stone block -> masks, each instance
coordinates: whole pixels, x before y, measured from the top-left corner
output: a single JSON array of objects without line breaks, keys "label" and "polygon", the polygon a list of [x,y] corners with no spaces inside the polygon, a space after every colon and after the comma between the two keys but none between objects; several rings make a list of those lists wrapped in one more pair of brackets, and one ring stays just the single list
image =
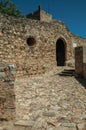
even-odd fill
[{"label": "stone block", "polygon": [[18,120],[20,121],[16,121],[14,124],[14,130],[20,130],[18,129],[23,130],[31,130],[32,127],[34,123],[33,121],[25,120]]},{"label": "stone block", "polygon": [[26,130],[24,126],[14,126],[14,129],[12,130]]},{"label": "stone block", "polygon": [[77,125],[78,130],[86,130],[86,123],[82,123],[80,124]]},{"label": "stone block", "polygon": [[56,115],[56,113],[52,111],[47,111],[43,113],[43,116],[51,117],[55,117]]},{"label": "stone block", "polygon": [[0,126],[0,130],[3,130],[5,128],[1,127]]},{"label": "stone block", "polygon": [[58,127],[57,127],[54,129],[52,130],[76,130],[76,128],[71,128],[60,126]]},{"label": "stone block", "polygon": [[4,35],[2,34],[4,33],[0,32],[0,37]]},{"label": "stone block", "polygon": [[76,126],[75,123],[62,123],[62,126],[66,127],[73,128]]}]

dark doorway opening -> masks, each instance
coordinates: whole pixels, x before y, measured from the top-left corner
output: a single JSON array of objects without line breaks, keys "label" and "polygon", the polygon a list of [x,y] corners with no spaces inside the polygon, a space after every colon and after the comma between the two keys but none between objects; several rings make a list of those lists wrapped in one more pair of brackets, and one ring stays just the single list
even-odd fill
[{"label": "dark doorway opening", "polygon": [[66,54],[65,55],[66,51],[65,43],[62,39],[58,39],[56,43],[56,56],[57,66],[65,66]]}]

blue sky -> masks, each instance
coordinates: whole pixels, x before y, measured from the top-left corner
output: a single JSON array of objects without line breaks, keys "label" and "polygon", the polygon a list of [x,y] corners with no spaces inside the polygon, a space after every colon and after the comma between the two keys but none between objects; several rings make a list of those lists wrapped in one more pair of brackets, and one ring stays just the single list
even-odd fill
[{"label": "blue sky", "polygon": [[19,10],[20,8],[20,11],[24,14],[32,13],[34,11],[38,9],[38,5],[41,5],[43,10],[44,10],[49,13],[52,14],[54,20],[55,19],[60,20],[64,22],[70,31],[75,34],[84,38],[86,38],[86,0],[12,0],[16,5]]}]

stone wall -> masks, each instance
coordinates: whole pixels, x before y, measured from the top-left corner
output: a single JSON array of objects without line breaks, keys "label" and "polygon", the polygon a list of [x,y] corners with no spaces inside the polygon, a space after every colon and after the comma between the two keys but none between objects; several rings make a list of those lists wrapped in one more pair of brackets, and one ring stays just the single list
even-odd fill
[{"label": "stone wall", "polygon": [[33,13],[28,14],[27,17],[27,18],[36,20],[40,20],[40,14],[39,10]]},{"label": "stone wall", "polygon": [[76,74],[78,77],[82,77],[86,78],[86,47],[82,46],[78,47],[76,47],[75,50],[75,70]]},{"label": "stone wall", "polygon": [[49,14],[42,10],[40,13],[40,20],[43,21],[49,22],[52,21],[52,15]]},{"label": "stone wall", "polygon": [[86,46],[86,39],[78,36],[74,34],[71,33],[72,43],[76,44],[76,46]]},{"label": "stone wall", "polygon": [[[66,61],[70,59],[71,59],[72,55],[73,55],[72,50],[72,46],[70,34],[67,29],[64,23],[63,23],[59,21],[52,21],[51,23],[41,22],[37,20],[35,20],[20,18],[11,17],[6,15],[4,16],[0,14],[0,51],[0,60],[3,61],[3,60],[11,64],[13,64],[16,66],[17,76],[30,75],[45,73],[47,71],[51,70],[57,64],[56,61],[56,43],[58,39],[62,39],[65,41],[66,45]],[[27,44],[27,39],[30,38],[31,38],[35,40],[35,44],[33,45],[31,45]]]},{"label": "stone wall", "polygon": [[78,37],[69,32],[69,31],[64,23],[60,21],[55,21],[57,20],[50,22],[51,23],[36,20],[32,20],[27,18],[19,18],[13,17],[6,15],[1,15],[0,13],[0,61],[4,61],[3,60],[9,63],[10,64],[14,64],[16,67],[16,71],[17,71],[16,75],[18,76],[29,75],[27,76],[32,75],[44,73],[47,71],[51,70],[54,66],[57,66],[56,55],[56,44],[58,40],[59,39],[60,39],[65,43],[66,49],[66,59],[65,57],[66,63],[72,61],[71,59],[75,58],[74,57],[74,52],[73,43],[75,43],[78,45],[79,42],[80,44],[80,41],[84,44],[86,41],[85,39],[81,38]]},{"label": "stone wall", "polygon": [[86,80],[86,47],[83,46],[83,76]]},{"label": "stone wall", "polygon": [[8,64],[4,62],[0,62],[0,120],[10,120],[14,119],[15,115],[15,98],[14,87],[15,73],[14,66],[12,65],[8,65]]},{"label": "stone wall", "polygon": [[83,76],[83,48],[81,47],[76,47],[75,50],[75,70],[77,75],[81,77]]},{"label": "stone wall", "polygon": [[36,11],[32,13],[27,15],[27,18],[38,20],[48,22],[52,21],[52,15],[48,14],[47,12],[43,11],[41,7],[39,6],[37,11]]}]

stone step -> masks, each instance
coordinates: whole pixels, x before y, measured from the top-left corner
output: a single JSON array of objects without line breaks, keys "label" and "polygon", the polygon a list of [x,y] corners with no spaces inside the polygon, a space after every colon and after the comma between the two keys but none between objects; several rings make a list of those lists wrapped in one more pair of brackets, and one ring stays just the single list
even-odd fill
[{"label": "stone step", "polygon": [[61,76],[73,76],[75,72],[75,70],[73,69],[68,70],[64,69],[63,71],[58,74]]}]

